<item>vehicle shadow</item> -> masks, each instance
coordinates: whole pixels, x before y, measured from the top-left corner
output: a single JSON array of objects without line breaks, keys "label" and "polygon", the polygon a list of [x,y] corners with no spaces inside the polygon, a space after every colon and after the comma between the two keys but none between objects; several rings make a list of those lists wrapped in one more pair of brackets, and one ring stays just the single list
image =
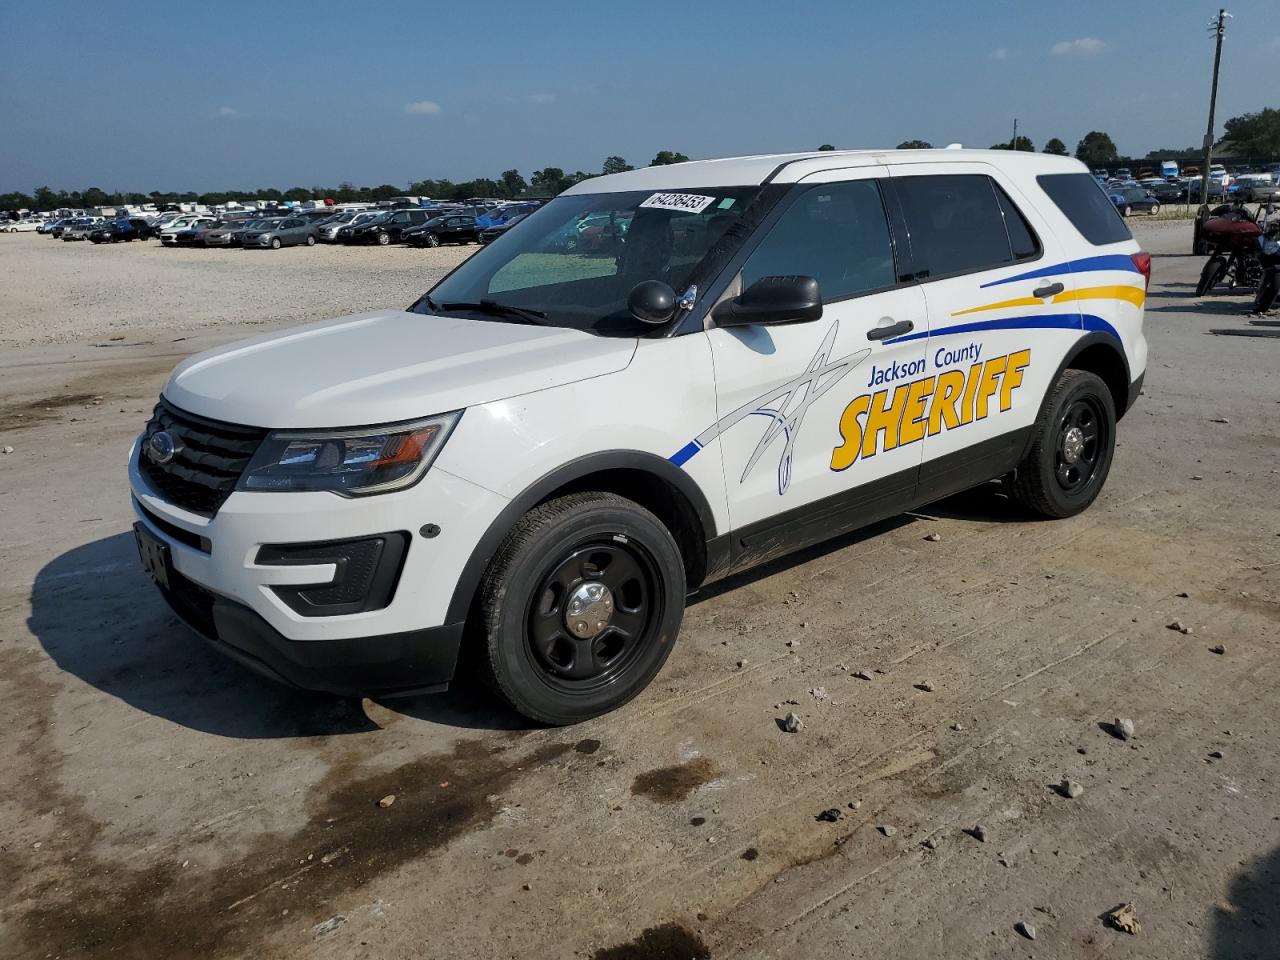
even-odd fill
[{"label": "vehicle shadow", "polygon": [[1243,293],[1235,299],[1201,299],[1198,303],[1188,304],[1184,302],[1147,308],[1146,313],[1162,313],[1166,312],[1185,313],[1195,313],[1213,315],[1234,315],[1243,318],[1250,316],[1252,308],[1252,294],[1247,297]]},{"label": "vehicle shadow", "polygon": [[1257,859],[1234,878],[1224,900],[1213,908],[1211,923],[1211,957],[1215,960],[1270,960],[1280,956],[1280,847]]},{"label": "vehicle shadow", "polygon": [[[195,730],[238,739],[276,739],[357,734],[378,729],[360,700],[295,690],[262,677],[221,655],[174,615],[139,566],[132,533],[122,533],[71,549],[41,568],[31,588],[31,613],[27,625],[54,663],[65,672],[140,711]],[[381,705],[399,713],[461,728],[503,730],[529,727],[528,723],[464,682],[458,690],[436,696],[380,701]]]}]

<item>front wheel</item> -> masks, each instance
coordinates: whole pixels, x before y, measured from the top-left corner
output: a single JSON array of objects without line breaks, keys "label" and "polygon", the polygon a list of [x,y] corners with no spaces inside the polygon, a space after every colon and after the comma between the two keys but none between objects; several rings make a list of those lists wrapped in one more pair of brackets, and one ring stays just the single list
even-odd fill
[{"label": "front wheel", "polygon": [[435,248],[440,246],[441,242],[438,236],[434,234],[428,234],[425,239],[425,242],[428,247]]},{"label": "front wheel", "polygon": [[312,235],[308,235],[305,241],[306,245],[310,247],[316,245],[316,238]]},{"label": "front wheel", "polygon": [[1122,215],[1127,218],[1131,216],[1132,212],[1132,207],[1129,205],[1127,205],[1123,208]]},{"label": "front wheel", "polygon": [[1096,499],[1106,479],[1113,459],[1116,428],[1116,412],[1113,398],[1105,383],[1094,373],[1069,368],[1061,376],[1047,397],[1035,425],[1031,448],[1016,470],[1011,489],[1012,496],[1030,510],[1047,517],[1066,518],[1082,512]]},{"label": "front wheel", "polygon": [[282,246],[282,241],[277,237],[270,240],[270,245],[271,249],[275,250],[279,250]]},{"label": "front wheel", "polygon": [[1195,292],[1198,297],[1204,296],[1218,284],[1225,274],[1226,270],[1226,262],[1223,257],[1215,255],[1206,262],[1202,270]]},{"label": "front wheel", "polygon": [[563,496],[535,507],[514,526],[490,564],[479,599],[480,626],[485,647],[481,665],[491,686],[517,711],[535,721],[558,726],[580,722],[620,707],[641,692],[657,674],[672,649],[682,621],[686,583],[682,557],[670,532],[653,514],[631,501],[609,493],[589,492]]},{"label": "front wheel", "polygon": [[1159,213],[1160,209],[1160,204],[1155,202],[1151,207],[1149,212],[1151,216],[1155,216]]},{"label": "front wheel", "polygon": [[386,232],[380,232],[377,236],[377,244],[384,246],[389,245],[391,238]]}]

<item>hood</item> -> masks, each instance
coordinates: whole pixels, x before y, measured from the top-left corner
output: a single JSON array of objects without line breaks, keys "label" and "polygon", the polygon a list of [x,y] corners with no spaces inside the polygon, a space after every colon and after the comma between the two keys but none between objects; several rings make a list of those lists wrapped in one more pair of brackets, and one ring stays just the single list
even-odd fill
[{"label": "hood", "polygon": [[190,357],[175,370],[163,390],[164,397],[182,410],[219,420],[268,428],[318,428],[360,426],[414,419],[516,396],[620,371],[628,365],[636,349],[635,339],[599,337],[576,330],[392,311],[383,311],[312,324],[236,343]]}]

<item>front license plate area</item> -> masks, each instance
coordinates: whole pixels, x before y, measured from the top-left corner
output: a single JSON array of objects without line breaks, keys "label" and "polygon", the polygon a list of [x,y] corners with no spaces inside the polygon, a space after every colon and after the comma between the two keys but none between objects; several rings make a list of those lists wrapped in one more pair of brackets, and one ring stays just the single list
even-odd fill
[{"label": "front license plate area", "polygon": [[172,559],[169,545],[157,537],[141,522],[136,522],[134,526],[135,539],[143,568],[156,584],[166,590],[170,588],[170,573],[172,569]]}]

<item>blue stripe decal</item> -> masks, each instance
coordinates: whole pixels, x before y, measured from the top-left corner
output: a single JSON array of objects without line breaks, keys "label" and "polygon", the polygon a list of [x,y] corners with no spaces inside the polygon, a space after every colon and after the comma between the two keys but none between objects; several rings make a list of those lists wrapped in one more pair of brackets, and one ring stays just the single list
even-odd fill
[{"label": "blue stripe decal", "polygon": [[1107,333],[1119,340],[1119,334],[1111,324],[1096,315],[1069,313],[1003,318],[971,322],[910,334],[884,341],[886,345],[933,337],[940,337],[981,331],[1042,328],[1096,331]]},{"label": "blue stripe decal", "polygon": [[1140,273],[1130,256],[1123,253],[1090,257],[1050,266],[983,284],[980,289],[1031,279],[1065,273],[1078,273],[1094,271],[1110,270]]},{"label": "blue stripe decal", "polygon": [[677,467],[682,466],[698,452],[703,448],[694,439],[670,457],[669,461]]}]

